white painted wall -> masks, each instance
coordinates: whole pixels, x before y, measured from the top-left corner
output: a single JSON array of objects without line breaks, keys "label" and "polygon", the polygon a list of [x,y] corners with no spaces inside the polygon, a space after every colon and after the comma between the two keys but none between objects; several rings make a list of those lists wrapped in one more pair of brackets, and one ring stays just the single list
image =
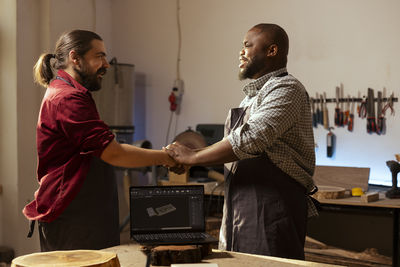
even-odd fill
[{"label": "white painted wall", "polygon": [[13,216],[16,211],[16,202],[14,198],[17,188],[16,178],[18,174],[17,167],[17,154],[16,149],[17,138],[16,134],[17,128],[17,118],[16,114],[17,106],[16,100],[17,76],[17,69],[16,58],[17,54],[16,41],[16,19],[17,21],[16,3],[12,0],[0,1],[0,67],[2,70],[0,73],[0,162],[0,182],[3,186],[3,193],[0,197],[0,245],[8,245],[3,241],[7,226],[16,222],[9,215]]},{"label": "white painted wall", "polygon": [[[185,92],[177,129],[178,133],[199,123],[223,123],[228,109],[238,105],[243,96],[241,89],[244,83],[237,80],[238,55],[245,32],[254,25],[261,22],[277,23],[286,29],[290,38],[290,48],[288,70],[302,81],[312,96],[317,92],[327,92],[328,97],[335,97],[335,86],[343,82],[346,94],[357,96],[358,91],[366,93],[368,86],[380,91],[384,87],[399,96],[400,76],[396,75],[400,70],[399,55],[400,36],[398,32],[400,18],[396,13],[400,8],[400,2],[393,0],[382,2],[371,0],[341,0],[337,1],[319,0],[273,0],[269,1],[257,0],[248,1],[232,0],[219,1],[209,0],[181,0],[182,43],[181,76],[185,83]],[[146,133],[156,149],[164,145],[169,115],[167,99],[176,76],[177,37],[176,4],[175,0],[163,1],[156,0],[138,1],[121,0],[112,5],[113,43],[113,55],[125,62],[135,64],[137,73],[146,77]],[[394,154],[400,152],[397,140],[400,130],[399,115],[387,119],[388,133],[384,136],[370,135],[365,132],[365,120],[356,119],[354,132],[350,133],[343,129],[334,130],[337,137],[337,151],[334,158],[326,158],[325,140],[327,131],[320,128],[315,130],[317,146],[317,164],[327,165],[371,167],[370,182],[391,184],[391,176],[385,162],[394,159]],[[329,108],[332,123],[334,105],[330,103]]]}]

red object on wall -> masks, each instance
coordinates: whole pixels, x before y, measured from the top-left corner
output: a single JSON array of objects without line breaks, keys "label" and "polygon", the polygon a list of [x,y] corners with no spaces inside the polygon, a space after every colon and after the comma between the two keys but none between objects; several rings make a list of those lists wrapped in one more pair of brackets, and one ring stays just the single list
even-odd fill
[{"label": "red object on wall", "polygon": [[170,94],[168,99],[170,103],[170,109],[171,111],[175,111],[177,108],[176,97],[174,93],[175,92],[171,92],[171,94]]}]

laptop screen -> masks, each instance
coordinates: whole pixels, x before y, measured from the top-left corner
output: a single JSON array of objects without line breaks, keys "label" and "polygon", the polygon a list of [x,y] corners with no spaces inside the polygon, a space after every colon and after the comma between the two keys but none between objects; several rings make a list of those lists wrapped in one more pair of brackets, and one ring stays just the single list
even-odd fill
[{"label": "laptop screen", "polygon": [[131,229],[131,234],[147,233],[178,232],[204,231],[205,225],[203,201],[204,189],[202,185],[189,186],[154,186],[130,187],[130,207]]}]

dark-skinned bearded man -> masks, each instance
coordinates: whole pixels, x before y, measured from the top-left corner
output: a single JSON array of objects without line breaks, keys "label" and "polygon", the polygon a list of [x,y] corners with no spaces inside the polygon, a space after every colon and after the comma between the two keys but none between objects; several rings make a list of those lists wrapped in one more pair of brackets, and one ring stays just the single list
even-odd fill
[{"label": "dark-skinned bearded man", "polygon": [[165,149],[178,163],[189,165],[211,165],[225,163],[225,186],[224,205],[219,248],[232,251],[297,259],[304,259],[304,245],[308,218],[318,214],[309,194],[316,189],[312,178],[315,166],[314,141],[309,100],[308,95],[303,85],[286,70],[289,43],[288,36],[280,26],[273,24],[258,24],[250,29],[245,36],[240,54],[239,79],[254,79],[242,88],[246,96],[237,108],[230,109],[225,126],[225,136],[223,140],[199,151],[192,150],[178,143],[171,144]]}]

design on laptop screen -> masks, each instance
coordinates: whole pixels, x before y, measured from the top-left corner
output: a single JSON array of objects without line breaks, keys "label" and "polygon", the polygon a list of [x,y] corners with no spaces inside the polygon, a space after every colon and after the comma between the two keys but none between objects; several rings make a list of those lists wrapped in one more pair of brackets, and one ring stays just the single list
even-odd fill
[{"label": "design on laptop screen", "polygon": [[131,230],[132,234],[136,233],[165,232],[171,232],[179,230],[192,231],[204,231],[204,221],[203,198],[204,188],[201,186],[173,186],[171,187],[130,187],[130,194]]}]

